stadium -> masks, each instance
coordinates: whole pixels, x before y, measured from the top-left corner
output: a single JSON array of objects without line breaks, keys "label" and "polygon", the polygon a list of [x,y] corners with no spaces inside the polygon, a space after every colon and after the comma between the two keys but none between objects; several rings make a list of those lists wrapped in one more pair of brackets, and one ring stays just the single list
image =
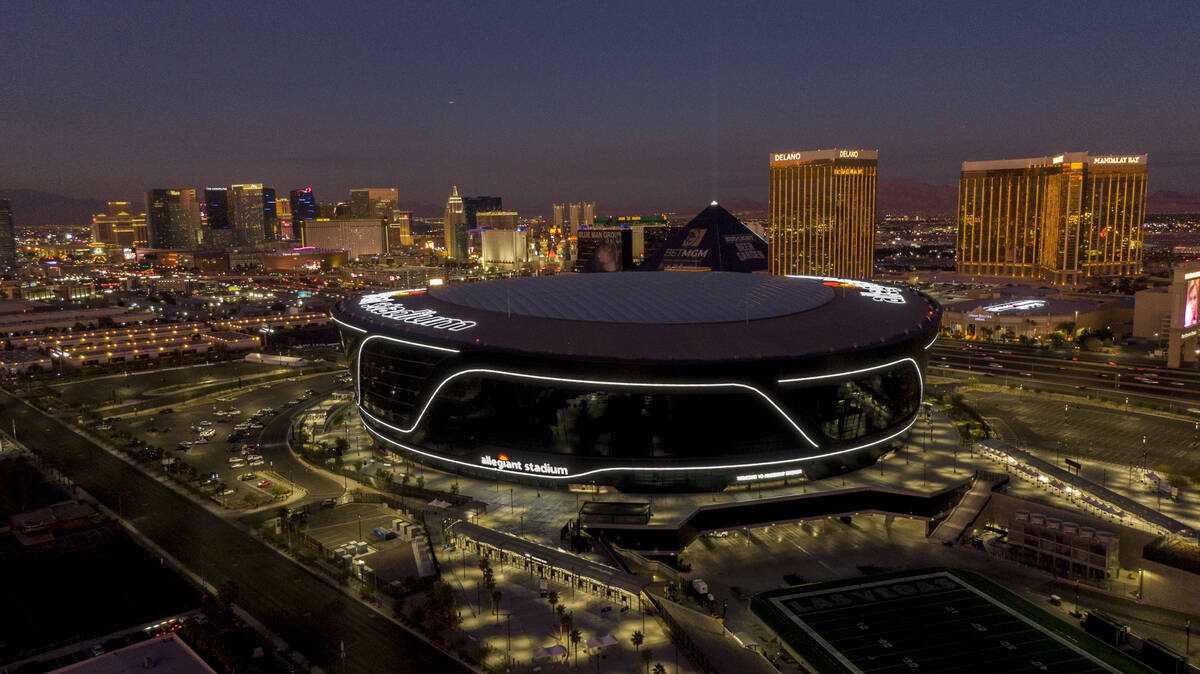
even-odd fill
[{"label": "stadium", "polygon": [[523,278],[368,294],[350,298],[335,308],[365,428],[376,441],[417,462],[459,474],[559,488],[608,485],[624,491],[703,491],[731,485],[803,477],[815,479],[865,466],[900,442],[919,415],[927,350],[937,334],[941,309],[923,294],[862,281],[717,272],[630,272]]}]

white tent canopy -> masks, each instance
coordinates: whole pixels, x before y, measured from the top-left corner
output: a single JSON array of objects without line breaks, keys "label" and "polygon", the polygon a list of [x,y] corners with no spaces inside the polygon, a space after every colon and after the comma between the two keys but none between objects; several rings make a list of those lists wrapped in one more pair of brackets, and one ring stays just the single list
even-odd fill
[{"label": "white tent canopy", "polygon": [[550,658],[559,657],[566,654],[567,650],[564,646],[556,644],[550,647],[537,649],[534,654],[534,660],[546,659]]},{"label": "white tent canopy", "polygon": [[587,640],[586,644],[588,649],[599,648],[603,648],[609,646],[616,645],[618,642],[616,638],[611,635],[606,635],[602,637],[595,637]]}]

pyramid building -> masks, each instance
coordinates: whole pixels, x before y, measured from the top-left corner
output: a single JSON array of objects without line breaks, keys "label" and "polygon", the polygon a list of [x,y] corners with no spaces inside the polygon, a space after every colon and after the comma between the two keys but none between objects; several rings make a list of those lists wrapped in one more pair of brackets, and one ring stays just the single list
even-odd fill
[{"label": "pyramid building", "polygon": [[667,240],[638,267],[638,271],[702,271],[755,272],[766,273],[768,266],[768,246],[765,240],[714,201],[683,227],[672,231]]}]

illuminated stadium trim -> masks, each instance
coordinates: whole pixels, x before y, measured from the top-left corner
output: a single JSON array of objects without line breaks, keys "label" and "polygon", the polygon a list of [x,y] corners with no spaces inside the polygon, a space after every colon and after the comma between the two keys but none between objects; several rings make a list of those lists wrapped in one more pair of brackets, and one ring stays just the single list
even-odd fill
[{"label": "illuminated stadium trim", "polygon": [[[909,431],[917,420],[920,408],[901,430],[884,438],[859,446],[819,455],[752,463],[698,466],[617,466],[595,469],[569,475],[550,475],[522,472],[520,475],[555,480],[575,479],[601,473],[622,471],[635,472],[669,472],[736,469],[779,465],[828,458],[869,448],[889,441]],[[512,474],[512,472],[480,464],[474,464],[427,452],[417,449],[391,439],[364,423],[363,427],[371,435],[407,451],[435,460],[448,462],[469,468],[484,470],[505,474]]]},{"label": "illuminated stadium trim", "polygon": [[916,372],[923,391],[923,377],[920,370],[919,364],[911,357],[906,357],[891,362],[854,370],[814,376],[780,379],[776,382],[782,384],[842,377],[887,368],[905,362],[911,363]]},{"label": "illuminated stadium trim", "polygon": [[862,290],[861,295],[875,301],[892,304],[906,304],[907,302],[902,294],[902,290],[893,286],[887,286],[866,281],[831,277],[800,275],[785,275],[789,278],[817,280],[829,283],[837,283],[844,286],[852,286]]},{"label": "illuminated stadium trim", "polygon": [[936,342],[939,336],[939,335],[935,334],[934,338],[923,348],[926,350],[930,349]]}]

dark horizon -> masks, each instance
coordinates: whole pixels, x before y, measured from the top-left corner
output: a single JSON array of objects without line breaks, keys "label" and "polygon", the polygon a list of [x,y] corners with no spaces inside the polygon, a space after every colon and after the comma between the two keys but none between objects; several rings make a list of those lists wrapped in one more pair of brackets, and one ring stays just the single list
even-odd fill
[{"label": "dark horizon", "polygon": [[1200,192],[1200,119],[1180,111],[1200,109],[1200,92],[1195,88],[1197,15],[1188,5],[1148,7],[1094,2],[1083,17],[1066,7],[938,7],[920,15],[890,5],[730,7],[716,2],[687,8],[521,5],[492,16],[467,3],[333,10],[318,4],[206,5],[182,12],[175,5],[130,2],[116,12],[100,4],[0,6],[7,44],[0,120],[11,132],[0,166],[0,186],[97,199],[135,199],[151,188],[262,182],[283,191],[311,184],[320,200],[344,200],[350,187],[397,187],[403,203],[441,204],[454,184],[465,194],[500,194],[509,209],[547,213],[552,202],[590,200],[616,208],[739,200],[765,201],[769,152],[835,147],[879,148],[879,177],[954,186],[961,161],[1037,156],[1060,152],[1149,153],[1150,191]]}]

